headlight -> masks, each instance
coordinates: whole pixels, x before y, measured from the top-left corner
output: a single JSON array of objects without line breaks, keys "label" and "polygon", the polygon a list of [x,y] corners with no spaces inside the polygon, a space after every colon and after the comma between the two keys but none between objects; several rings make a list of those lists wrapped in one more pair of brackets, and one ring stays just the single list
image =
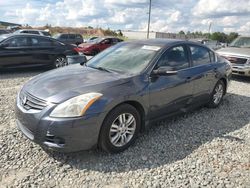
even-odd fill
[{"label": "headlight", "polygon": [[60,104],[51,112],[50,116],[53,117],[77,117],[82,116],[91,105],[103,95],[100,93],[87,93],[70,99]]}]

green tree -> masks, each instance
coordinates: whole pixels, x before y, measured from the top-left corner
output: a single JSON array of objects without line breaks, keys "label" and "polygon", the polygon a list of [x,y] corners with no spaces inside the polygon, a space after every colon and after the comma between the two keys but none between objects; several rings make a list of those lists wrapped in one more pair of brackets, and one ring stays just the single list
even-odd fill
[{"label": "green tree", "polygon": [[185,35],[185,32],[181,30],[179,33],[180,34]]},{"label": "green tree", "polygon": [[227,38],[227,42],[230,43],[236,38],[240,35],[239,34],[235,32],[231,32],[228,36]]}]

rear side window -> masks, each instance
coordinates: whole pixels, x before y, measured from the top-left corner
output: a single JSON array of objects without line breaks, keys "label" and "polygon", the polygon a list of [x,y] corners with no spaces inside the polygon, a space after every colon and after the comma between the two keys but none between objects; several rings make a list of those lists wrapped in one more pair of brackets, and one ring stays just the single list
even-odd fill
[{"label": "rear side window", "polygon": [[51,36],[49,32],[43,31],[42,30],[42,34],[45,36]]},{"label": "rear side window", "polygon": [[52,41],[48,39],[40,38],[31,38],[31,42],[32,46],[34,46],[45,47],[46,45],[46,47],[51,46],[53,45]]},{"label": "rear side window", "polygon": [[192,57],[193,65],[194,66],[204,65],[212,63],[211,62],[210,57],[209,50],[203,47],[192,45],[190,45],[191,57]]},{"label": "rear side window", "polygon": [[214,52],[210,51],[209,50],[210,58],[211,62],[215,62],[216,61]]},{"label": "rear side window", "polygon": [[159,67],[166,66],[173,68],[173,70],[179,70],[184,69],[189,67],[189,62],[186,48],[183,46],[176,46],[166,51],[161,57],[158,63],[157,68]]}]

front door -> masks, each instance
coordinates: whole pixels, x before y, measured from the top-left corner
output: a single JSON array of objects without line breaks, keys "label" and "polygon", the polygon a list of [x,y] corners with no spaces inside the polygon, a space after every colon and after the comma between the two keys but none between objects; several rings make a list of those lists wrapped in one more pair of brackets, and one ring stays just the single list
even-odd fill
[{"label": "front door", "polygon": [[175,46],[167,50],[161,57],[155,67],[156,70],[160,67],[168,67],[177,72],[175,75],[163,76],[151,76],[151,82],[149,86],[150,115],[150,119],[158,118],[163,117],[168,114],[175,112],[186,106],[186,105],[192,97],[193,88],[192,77],[190,70],[190,62],[188,57],[188,53],[187,49],[185,45],[178,45],[180,46]]},{"label": "front door", "polygon": [[28,39],[28,37],[23,37],[15,36],[3,42],[4,48],[3,46],[0,50],[0,65],[3,66],[9,67],[20,66],[24,66],[30,63],[31,59],[31,55],[30,51],[31,45],[30,47],[30,42]]}]

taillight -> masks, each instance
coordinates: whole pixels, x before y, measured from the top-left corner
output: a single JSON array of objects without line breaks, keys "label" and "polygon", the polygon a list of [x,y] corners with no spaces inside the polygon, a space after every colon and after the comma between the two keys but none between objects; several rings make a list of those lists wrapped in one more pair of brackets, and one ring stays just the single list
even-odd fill
[{"label": "taillight", "polygon": [[77,46],[77,48],[73,48],[74,51],[79,52],[80,52],[80,50]]}]

